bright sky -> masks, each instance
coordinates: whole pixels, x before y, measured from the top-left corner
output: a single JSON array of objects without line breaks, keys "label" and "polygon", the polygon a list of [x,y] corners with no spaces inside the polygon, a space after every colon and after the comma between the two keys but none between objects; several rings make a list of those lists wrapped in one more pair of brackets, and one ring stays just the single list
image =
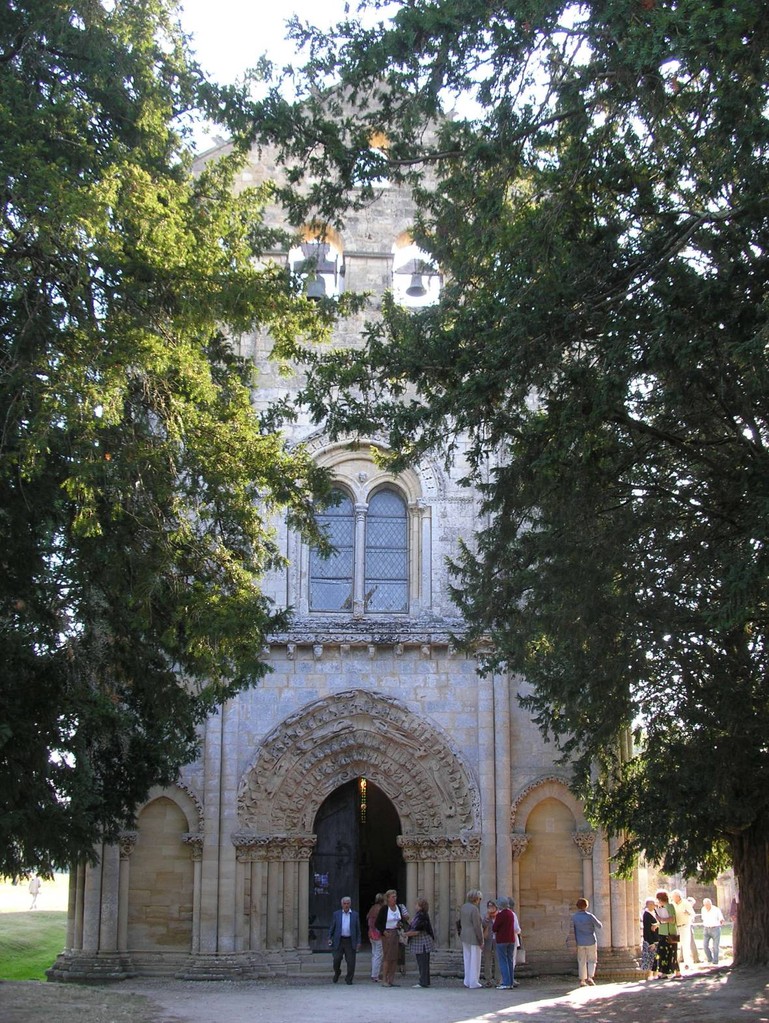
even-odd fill
[{"label": "bright sky", "polygon": [[193,36],[192,47],[200,63],[213,80],[225,85],[234,81],[264,53],[279,66],[292,62],[295,52],[293,45],[285,40],[285,23],[293,13],[301,19],[323,27],[332,25],[344,17],[344,0],[202,0],[181,0],[181,19],[184,30]]}]

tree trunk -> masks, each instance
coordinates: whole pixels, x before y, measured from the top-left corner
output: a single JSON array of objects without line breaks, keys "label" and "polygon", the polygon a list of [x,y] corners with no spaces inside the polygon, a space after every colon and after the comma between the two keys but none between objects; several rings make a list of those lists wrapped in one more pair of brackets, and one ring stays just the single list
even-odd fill
[{"label": "tree trunk", "polygon": [[733,863],[739,887],[739,906],[737,923],[734,929],[734,966],[769,966],[769,842],[764,828],[754,826],[732,839]]}]

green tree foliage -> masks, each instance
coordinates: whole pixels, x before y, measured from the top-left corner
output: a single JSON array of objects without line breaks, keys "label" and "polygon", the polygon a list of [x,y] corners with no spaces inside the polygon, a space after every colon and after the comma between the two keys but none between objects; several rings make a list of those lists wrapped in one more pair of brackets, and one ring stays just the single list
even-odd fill
[{"label": "green tree foliage", "polygon": [[234,190],[239,148],[193,177],[184,131],[185,117],[197,106],[212,116],[235,101],[205,82],[187,55],[170,0],[8,0],[0,16],[0,160],[2,187],[0,309],[0,874],[69,864],[90,851],[97,839],[113,839],[152,784],[171,782],[197,749],[199,724],[222,700],[262,677],[264,638],[286,620],[260,590],[260,578],[282,562],[271,524],[278,512],[312,535],[311,499],[326,492],[327,481],[303,451],[289,451],[252,409],[252,373],[225,338],[268,328],[279,346],[326,330],[328,317],[297,294],[287,275],[257,258],[279,241],[262,222],[267,189]]},{"label": "green tree foliage", "polygon": [[[671,870],[710,875],[732,860],[744,894],[736,950],[741,964],[769,961],[769,686],[767,682],[769,470],[769,379],[767,307],[769,276],[769,22],[754,1],[648,0],[574,4],[543,0],[491,5],[470,0],[403,3],[391,23],[370,29],[351,19],[327,39],[309,31],[311,87],[293,151],[314,137],[315,172],[328,157],[326,209],[340,203],[356,157],[349,145],[374,130],[388,134],[390,174],[416,186],[421,205],[414,235],[446,273],[441,305],[414,313],[389,305],[381,322],[370,325],[362,351],[337,352],[317,362],[305,399],[338,430],[387,428],[400,465],[430,448],[463,454],[470,482],[483,492],[487,521],[456,563],[456,599],[467,617],[470,641],[492,638],[490,666],[521,674],[521,700],[574,766],[574,785],[596,820],[623,840],[620,867],[642,852]],[[317,88],[333,86],[354,111],[325,149],[333,105]],[[475,101],[471,114],[442,115],[451,95]]]}]

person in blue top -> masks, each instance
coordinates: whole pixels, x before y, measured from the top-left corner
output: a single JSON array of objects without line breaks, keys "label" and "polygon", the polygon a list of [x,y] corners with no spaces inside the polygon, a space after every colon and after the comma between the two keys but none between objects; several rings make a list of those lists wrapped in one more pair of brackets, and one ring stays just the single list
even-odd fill
[{"label": "person in blue top", "polygon": [[572,920],[577,950],[577,958],[580,986],[594,986],[594,978],[597,962],[597,940],[596,931],[602,928],[602,923],[592,913],[588,912],[589,901],[583,897],[576,901],[577,912],[573,913]]}]

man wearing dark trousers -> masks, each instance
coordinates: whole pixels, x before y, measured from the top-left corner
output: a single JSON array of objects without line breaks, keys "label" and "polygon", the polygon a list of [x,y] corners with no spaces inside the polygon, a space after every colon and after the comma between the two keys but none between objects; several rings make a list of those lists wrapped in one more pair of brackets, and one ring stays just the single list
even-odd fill
[{"label": "man wearing dark trousers", "polygon": [[334,912],[329,930],[328,943],[333,951],[333,982],[337,983],[340,976],[343,957],[346,964],[346,983],[351,986],[354,977],[357,952],[361,945],[361,934],[359,914],[351,909],[351,899],[348,895],[341,899],[341,909]]}]

